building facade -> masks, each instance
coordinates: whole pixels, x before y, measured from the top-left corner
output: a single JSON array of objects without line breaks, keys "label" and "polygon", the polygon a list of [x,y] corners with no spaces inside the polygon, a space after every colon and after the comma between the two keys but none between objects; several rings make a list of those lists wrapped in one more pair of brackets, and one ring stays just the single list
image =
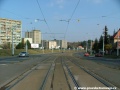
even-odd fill
[{"label": "building facade", "polygon": [[41,45],[41,48],[43,43],[43,47],[46,49],[67,49],[67,41],[65,40],[50,40],[52,41],[46,40],[41,40],[43,41]]},{"label": "building facade", "polygon": [[22,38],[22,42],[25,43],[26,43],[27,39],[30,43],[31,45],[32,42],[32,38]]},{"label": "building facade", "polygon": [[65,40],[61,40],[60,42],[61,48],[66,49],[67,49],[67,41]]},{"label": "building facade", "polygon": [[14,46],[15,45],[16,45],[21,42],[22,35],[22,31],[21,27],[22,29],[22,25],[21,21],[8,19],[2,18],[0,18],[0,45],[8,43],[11,44],[13,39]]},{"label": "building facade", "polygon": [[120,42],[120,29],[114,34],[113,39],[114,37],[114,43],[119,42]]},{"label": "building facade", "polygon": [[32,38],[32,43],[41,44],[41,34],[40,30],[33,30],[30,32],[26,32],[25,34],[25,38]]}]

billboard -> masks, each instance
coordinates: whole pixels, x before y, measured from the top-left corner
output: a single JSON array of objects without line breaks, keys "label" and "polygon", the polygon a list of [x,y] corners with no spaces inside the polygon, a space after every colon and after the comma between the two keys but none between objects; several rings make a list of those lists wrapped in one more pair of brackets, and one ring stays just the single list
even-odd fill
[{"label": "billboard", "polygon": [[36,44],[32,43],[31,46],[31,48],[39,48],[39,44]]}]

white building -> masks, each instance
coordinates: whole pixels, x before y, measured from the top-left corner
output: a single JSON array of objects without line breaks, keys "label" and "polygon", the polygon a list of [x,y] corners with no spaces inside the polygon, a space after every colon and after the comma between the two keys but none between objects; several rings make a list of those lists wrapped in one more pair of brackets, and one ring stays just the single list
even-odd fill
[{"label": "white building", "polygon": [[25,43],[26,43],[27,39],[30,43],[31,45],[32,42],[32,38],[22,38],[22,42]]},{"label": "white building", "polygon": [[58,46],[57,45],[56,41],[49,41],[49,46],[48,44],[49,48],[50,49],[54,49]]}]

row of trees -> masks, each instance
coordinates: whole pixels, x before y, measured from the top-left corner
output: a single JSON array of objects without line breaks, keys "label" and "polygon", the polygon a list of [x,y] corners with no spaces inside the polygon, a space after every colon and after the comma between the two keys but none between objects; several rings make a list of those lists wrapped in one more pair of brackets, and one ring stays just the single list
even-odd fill
[{"label": "row of trees", "polygon": [[21,42],[16,46],[16,49],[21,49],[25,48],[26,44],[27,44],[28,49],[31,49],[31,45],[28,39],[26,42],[27,43]]},{"label": "row of trees", "polygon": [[[16,46],[14,47],[17,49],[24,49],[26,45],[27,44],[29,50],[31,47],[31,45],[28,39],[26,42],[26,43],[22,42],[21,42]],[[9,43],[5,43],[1,45],[0,44],[0,48],[5,49],[11,49],[12,45]]]},{"label": "row of trees", "polygon": [[[103,32],[103,35],[100,36],[100,38],[98,39],[96,38],[95,41],[92,41],[93,44],[92,49],[93,51],[98,52],[101,50],[102,51],[103,48],[103,40],[104,40],[104,49],[105,51],[108,51],[108,52],[112,50],[115,50],[116,47],[114,43],[114,38],[113,37],[114,34],[116,33],[114,29],[114,32],[113,35],[110,35],[108,34],[108,29],[107,26],[104,27],[104,32]],[[86,41],[83,41],[83,42],[79,43],[79,45],[83,46],[86,49],[86,46],[87,46],[88,49],[90,49],[90,46],[91,46],[91,40],[88,40],[86,44]],[[86,45],[87,44],[87,45]]]}]

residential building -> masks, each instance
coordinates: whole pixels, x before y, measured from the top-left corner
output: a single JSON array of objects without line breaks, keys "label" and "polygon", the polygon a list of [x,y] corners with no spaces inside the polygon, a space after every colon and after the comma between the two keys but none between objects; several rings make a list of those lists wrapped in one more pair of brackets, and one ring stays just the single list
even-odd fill
[{"label": "residential building", "polygon": [[56,41],[49,41],[49,49],[56,49],[57,44]]},{"label": "residential building", "polygon": [[120,50],[120,28],[113,36],[114,40],[113,38],[114,42],[113,40],[114,44],[114,45],[117,49],[117,46]]},{"label": "residential building", "polygon": [[43,42],[42,41],[43,45],[42,43],[41,46],[42,48],[42,44],[45,49],[50,49],[54,48],[55,49],[60,49],[58,48],[63,49],[65,49],[63,48],[67,49],[67,41],[63,40],[52,40],[50,41],[46,40],[42,40]]},{"label": "residential building", "polygon": [[22,33],[21,29],[22,25],[21,21],[8,19],[4,18],[0,18],[0,42],[1,46],[3,44],[9,43],[10,45],[12,43],[12,39],[14,44],[16,47],[17,44],[21,42]]},{"label": "residential building", "polygon": [[119,42],[120,42],[120,29],[113,35],[114,41],[114,43]]},{"label": "residential building", "polygon": [[44,49],[49,49],[49,41],[47,40],[42,40],[42,44],[40,46],[41,48],[44,47]]},{"label": "residential building", "polygon": [[67,49],[67,41],[65,40],[60,40],[60,42],[61,48],[66,49]]},{"label": "residential building", "polygon": [[67,49],[67,41],[65,40],[55,40],[57,44],[57,48],[66,49]]},{"label": "residential building", "polygon": [[25,43],[26,43],[27,39],[31,44],[32,42],[32,38],[22,38],[22,42]]},{"label": "residential building", "polygon": [[33,30],[30,32],[26,32],[25,34],[25,38],[32,38],[32,43],[41,44],[41,34],[40,30]]}]

